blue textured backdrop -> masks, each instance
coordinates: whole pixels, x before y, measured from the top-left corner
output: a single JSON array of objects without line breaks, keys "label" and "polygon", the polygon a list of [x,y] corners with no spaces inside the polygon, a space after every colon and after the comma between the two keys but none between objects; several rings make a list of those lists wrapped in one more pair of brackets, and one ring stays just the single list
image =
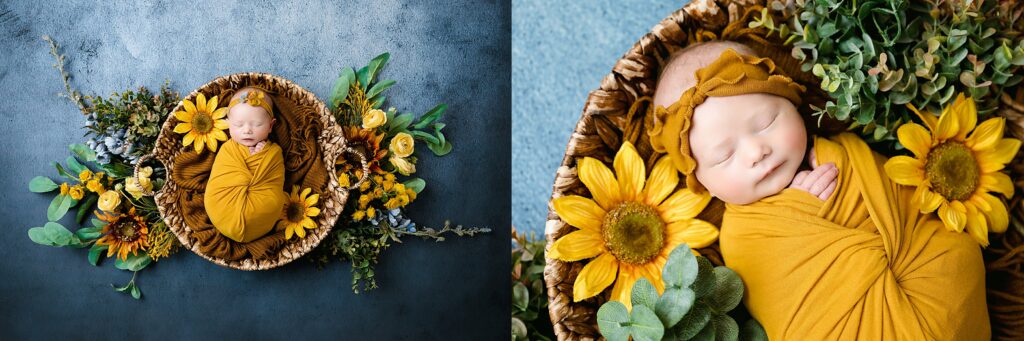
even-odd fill
[{"label": "blue textured backdrop", "polygon": [[[447,1],[320,1],[223,1],[188,4],[172,1],[128,2],[98,6],[92,1],[0,1],[0,96],[1,189],[0,200],[0,339],[222,339],[285,339],[297,334],[318,339],[451,339],[494,340],[507,338],[509,328],[510,114],[510,4],[499,1],[457,4]],[[97,269],[87,263],[85,250],[51,248],[30,242],[26,230],[43,224],[50,195],[29,193],[26,184],[35,175],[57,176],[49,161],[68,157],[67,145],[83,141],[84,119],[70,101],[54,95],[64,89],[46,43],[39,38],[46,33],[63,45],[75,86],[89,94],[106,95],[142,85],[156,89],[168,78],[182,95],[219,75],[247,71],[270,72],[287,78],[325,98],[340,67],[363,65],[380,52],[391,51],[392,58],[381,77],[399,81],[389,92],[390,105],[421,114],[441,101],[449,104],[446,133],[455,144],[455,152],[444,158],[423,157],[418,168],[429,184],[409,214],[420,223],[438,227],[447,217],[468,225],[492,227],[496,232],[476,238],[452,238],[442,243],[411,239],[386,251],[376,273],[382,288],[358,295],[351,293],[349,266],[336,263],[319,272],[305,258],[271,271],[247,272],[217,267],[186,250],[141,272],[137,282],[145,295],[140,302],[112,290],[109,283],[126,284],[132,274],[114,269],[110,260]]]},{"label": "blue textured backdrop", "polygon": [[580,115],[588,93],[599,86],[602,78],[610,72],[615,62],[641,37],[652,27],[689,1],[640,0],[605,0],[562,2],[558,1],[514,0],[512,12],[512,55],[513,123],[512,220],[517,229],[535,232],[542,237],[555,172],[560,164],[570,136]]}]

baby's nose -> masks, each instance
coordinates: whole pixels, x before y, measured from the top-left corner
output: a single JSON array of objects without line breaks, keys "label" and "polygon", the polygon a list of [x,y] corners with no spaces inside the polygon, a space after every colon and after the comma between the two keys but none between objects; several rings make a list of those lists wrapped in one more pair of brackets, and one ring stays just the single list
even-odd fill
[{"label": "baby's nose", "polygon": [[771,152],[770,146],[762,141],[752,141],[748,146],[746,154],[747,159],[750,165],[754,166],[758,163],[766,158]]}]

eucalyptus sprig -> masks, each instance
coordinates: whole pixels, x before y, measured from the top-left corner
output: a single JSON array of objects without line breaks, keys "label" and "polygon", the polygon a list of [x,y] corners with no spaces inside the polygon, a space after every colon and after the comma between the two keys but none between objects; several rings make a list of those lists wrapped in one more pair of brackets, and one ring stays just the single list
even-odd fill
[{"label": "eucalyptus sprig", "polygon": [[612,300],[602,305],[596,314],[600,333],[610,341],[648,340],[768,340],[763,328],[753,319],[746,321],[742,330],[734,319],[726,314],[739,305],[744,291],[744,285],[736,273],[724,266],[713,267],[705,257],[695,257],[686,244],[682,244],[671,252],[663,269],[664,292],[660,296],[654,286],[645,278],[638,279],[631,290],[631,311],[621,302]]}]

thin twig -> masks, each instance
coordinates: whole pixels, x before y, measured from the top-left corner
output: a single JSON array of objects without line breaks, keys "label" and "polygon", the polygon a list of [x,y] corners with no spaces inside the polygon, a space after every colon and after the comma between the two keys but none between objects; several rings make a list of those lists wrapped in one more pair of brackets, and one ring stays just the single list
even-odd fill
[{"label": "thin twig", "polygon": [[64,83],[65,89],[65,93],[58,93],[58,96],[65,97],[69,99],[77,105],[83,114],[88,114],[89,110],[86,106],[81,94],[77,90],[73,89],[70,83],[70,74],[64,69],[65,63],[65,56],[59,53],[59,46],[52,38],[47,35],[43,35],[42,39],[48,42],[50,46],[50,52],[56,60],[56,63],[52,66],[60,72]]}]

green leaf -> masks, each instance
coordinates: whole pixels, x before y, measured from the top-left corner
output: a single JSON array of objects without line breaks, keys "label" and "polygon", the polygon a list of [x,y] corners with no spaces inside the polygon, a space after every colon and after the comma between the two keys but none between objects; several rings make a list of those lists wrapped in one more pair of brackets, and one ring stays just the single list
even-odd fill
[{"label": "green leaf", "polygon": [[107,225],[108,224],[104,221],[99,219],[94,218],[90,220],[92,221],[90,222],[94,225],[93,226],[101,228]]},{"label": "green leaf", "polygon": [[51,161],[51,165],[52,165],[57,169],[58,173],[72,180],[78,180],[78,178],[77,174],[71,174],[67,171],[65,169],[61,164],[55,161]]},{"label": "green leaf", "polygon": [[394,120],[390,121],[388,130],[390,135],[392,133],[396,133],[402,130],[406,130],[409,125],[412,121],[414,117],[412,113],[404,113],[396,116]]},{"label": "green leaf", "polygon": [[100,259],[100,256],[104,254],[108,250],[109,246],[107,245],[101,245],[93,244],[89,251],[88,256],[89,263],[97,267]]},{"label": "green leaf", "polygon": [[715,328],[713,324],[709,323],[701,330],[690,340],[697,341],[715,341]]},{"label": "green leaf", "polygon": [[51,202],[47,210],[47,217],[49,221],[56,221],[61,219],[67,212],[70,208],[76,201],[68,195],[57,195]]},{"label": "green leaf", "polygon": [[634,283],[631,293],[631,303],[634,308],[639,305],[645,306],[653,310],[658,300],[658,295],[657,290],[650,281],[643,276]]},{"label": "green leaf", "polygon": [[714,266],[712,264],[706,257],[697,257],[698,265],[698,274],[697,278],[691,286],[698,298],[703,297],[712,292],[715,286]]},{"label": "green leaf", "polygon": [[517,282],[515,286],[513,286],[513,306],[520,310],[527,310],[529,297],[529,292],[525,285],[521,282]]},{"label": "green leaf", "polygon": [[712,293],[705,298],[713,311],[720,314],[724,314],[730,311],[737,306],[742,298],[744,289],[743,283],[737,274],[732,270],[723,266],[714,267],[714,272],[716,281],[715,288]]},{"label": "green leaf", "polygon": [[513,341],[524,340],[528,340],[528,331],[527,327],[523,321],[516,317],[512,317],[512,337]]},{"label": "green leaf", "polygon": [[141,292],[137,285],[132,285],[131,292],[131,296],[135,299],[137,300],[141,298]]},{"label": "green leaf", "polygon": [[740,328],[739,333],[739,339],[746,341],[768,341],[768,336],[763,328],[756,319],[751,318],[746,321]]},{"label": "green leaf", "polygon": [[718,315],[712,318],[711,324],[714,325],[715,333],[715,340],[719,340],[734,341],[738,340],[739,332],[739,328],[734,319],[727,315]]},{"label": "green leaf", "polygon": [[368,76],[367,80],[363,85],[364,89],[373,81],[380,71],[388,61],[390,56],[389,53],[385,52],[372,59],[367,66],[368,70]]},{"label": "green leaf", "polygon": [[107,175],[113,178],[125,178],[133,175],[134,169],[129,166],[119,162],[110,162],[112,163],[97,165],[108,174]]},{"label": "green leaf", "polygon": [[691,339],[703,330],[710,320],[711,318],[711,310],[704,304],[697,301],[690,310],[672,329],[678,339],[683,340]]},{"label": "green leaf", "polygon": [[689,312],[695,301],[696,296],[694,292],[688,288],[667,288],[661,297],[657,301],[655,311],[664,326],[671,327],[675,325]]},{"label": "green leaf", "polygon": [[335,82],[328,103],[330,107],[331,111],[335,111],[344,101],[347,97],[351,85],[355,78],[355,74],[350,67],[343,68]]},{"label": "green leaf", "polygon": [[412,130],[410,133],[413,137],[425,141],[428,145],[433,144],[438,144],[439,140],[434,136],[428,133],[422,131],[416,130]]},{"label": "green leaf", "polygon": [[69,150],[76,156],[80,159],[86,162],[96,162],[96,152],[91,149],[83,144],[78,143],[69,145]]},{"label": "green leaf", "polygon": [[630,324],[629,329],[634,341],[660,341],[664,334],[665,329],[661,322],[653,310],[645,306],[642,305],[638,306],[633,306],[630,318]]},{"label": "green leaf", "polygon": [[423,115],[417,122],[414,127],[416,129],[423,129],[441,118],[445,112],[447,108],[446,104],[443,103],[436,106]]},{"label": "green leaf", "polygon": [[59,188],[57,184],[47,177],[41,176],[35,176],[29,183],[29,191],[37,193],[45,193],[50,192]]},{"label": "green leaf", "polygon": [[85,200],[78,208],[76,216],[76,221],[80,226],[85,219],[92,210],[98,200],[99,196],[94,194],[90,194],[86,196]]},{"label": "green leaf", "polygon": [[144,252],[135,255],[129,254],[125,260],[122,260],[118,257],[115,262],[115,267],[122,270],[134,271],[138,271],[144,268],[151,263],[152,259]]},{"label": "green leaf", "polygon": [[630,315],[625,305],[620,302],[612,300],[607,302],[601,306],[597,313],[597,321],[600,333],[609,341],[628,341],[630,332],[628,328],[631,320]]},{"label": "green leaf", "polygon": [[123,287],[118,287],[112,284],[111,285],[114,289],[115,290],[119,292],[124,292],[134,286],[134,284],[130,282],[130,283]]},{"label": "green leaf", "polygon": [[368,86],[369,81],[369,72],[368,65],[356,71],[355,75],[356,79],[359,83],[360,86],[364,92],[366,91]]},{"label": "green leaf", "polygon": [[672,250],[663,269],[663,279],[666,287],[673,287],[682,288],[687,287],[694,282],[697,277],[698,271],[698,266],[696,258],[691,252],[687,244],[683,243]]},{"label": "green leaf", "polygon": [[84,241],[89,241],[97,239],[101,236],[102,228],[98,227],[85,227],[79,229],[74,232],[75,236]]},{"label": "green leaf", "polygon": [[78,160],[74,156],[70,156],[64,161],[68,166],[69,171],[70,171],[77,175],[84,171],[88,169],[87,167],[78,162]]},{"label": "green leaf", "polygon": [[386,99],[387,96],[381,95],[372,100],[371,107],[375,109],[380,109]]},{"label": "green leaf", "polygon": [[426,185],[426,181],[420,178],[413,178],[409,180],[402,183],[407,188],[411,189],[418,194],[422,192]]},{"label": "green leaf", "polygon": [[394,80],[385,80],[377,83],[367,92],[366,97],[368,98],[372,98],[381,93],[395,84],[397,82]]},{"label": "green leaf", "polygon": [[47,222],[43,227],[34,227],[28,230],[28,237],[34,242],[38,244],[52,246],[63,247],[79,242],[78,238],[69,230],[59,223],[53,222]]},{"label": "green leaf", "polygon": [[445,145],[428,145],[428,149],[429,149],[437,156],[442,156],[446,155],[452,151],[453,147],[450,141],[446,141]]}]

